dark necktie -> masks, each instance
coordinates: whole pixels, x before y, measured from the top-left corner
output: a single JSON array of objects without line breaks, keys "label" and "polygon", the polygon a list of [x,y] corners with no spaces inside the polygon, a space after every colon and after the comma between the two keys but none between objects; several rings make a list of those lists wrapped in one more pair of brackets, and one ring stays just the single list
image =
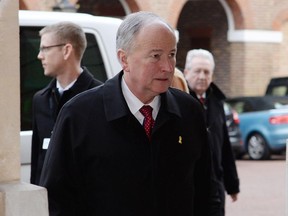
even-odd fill
[{"label": "dark necktie", "polygon": [[153,108],[151,106],[145,105],[139,110],[140,112],[144,117],[144,119],[143,126],[147,135],[150,140],[151,137],[151,132],[154,125],[154,120],[152,116],[152,112]]},{"label": "dark necktie", "polygon": [[205,105],[205,98],[201,96],[199,99],[203,106]]}]

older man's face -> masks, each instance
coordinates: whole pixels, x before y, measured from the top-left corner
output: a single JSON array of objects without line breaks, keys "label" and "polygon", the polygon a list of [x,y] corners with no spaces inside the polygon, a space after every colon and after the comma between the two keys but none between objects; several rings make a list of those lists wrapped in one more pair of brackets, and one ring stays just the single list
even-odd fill
[{"label": "older man's face", "polygon": [[152,100],[155,96],[167,91],[171,84],[174,72],[176,61],[176,39],[174,33],[163,23],[157,21],[146,26],[140,31],[136,37],[132,48],[126,55],[127,60],[124,64],[124,78],[129,88],[142,102],[147,103]]},{"label": "older man's face", "polygon": [[184,74],[189,86],[196,94],[201,95],[207,90],[212,81],[213,70],[213,66],[211,62],[207,59],[202,57],[196,57],[192,59],[191,66],[189,69],[185,69]]}]

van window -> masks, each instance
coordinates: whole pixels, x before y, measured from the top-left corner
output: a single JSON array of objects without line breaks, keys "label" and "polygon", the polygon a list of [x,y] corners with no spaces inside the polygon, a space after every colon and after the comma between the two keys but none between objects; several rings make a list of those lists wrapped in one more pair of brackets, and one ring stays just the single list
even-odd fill
[{"label": "van window", "polygon": [[84,53],[81,64],[88,68],[89,71],[93,74],[95,78],[103,82],[107,80],[107,75],[105,67],[103,61],[102,57],[98,44],[94,35],[90,33],[86,33],[87,45],[87,47]]},{"label": "van window", "polygon": [[[44,27],[20,27],[20,79],[21,101],[21,131],[30,130],[32,129],[32,99],[34,94],[39,90],[43,88],[50,82],[51,78],[44,76],[44,72],[41,63],[37,57],[39,50],[40,42],[39,31]],[[86,66],[91,73],[99,80],[103,81],[107,80],[107,75],[100,50],[95,35],[90,33],[86,33],[87,43],[87,48],[84,54],[82,61],[82,65]]]}]

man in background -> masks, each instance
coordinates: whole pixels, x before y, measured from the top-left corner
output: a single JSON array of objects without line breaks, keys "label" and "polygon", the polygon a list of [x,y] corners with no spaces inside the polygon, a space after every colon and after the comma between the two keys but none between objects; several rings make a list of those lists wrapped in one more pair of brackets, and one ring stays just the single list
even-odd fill
[{"label": "man in background", "polygon": [[44,75],[53,78],[51,82],[43,89],[37,92],[33,98],[33,127],[31,159],[31,174],[30,183],[38,185],[39,183],[40,177],[45,156],[50,140],[58,113],[64,104],[73,97],[79,93],[99,85],[103,83],[95,79],[85,67],[81,67],[80,62],[87,45],[86,36],[80,26],[70,22],[61,22],[59,23],[44,27],[40,32],[41,41],[38,57],[41,62],[44,69]]},{"label": "man in background", "polygon": [[206,124],[208,134],[208,138],[211,151],[212,163],[212,178],[211,211],[210,216],[225,216],[225,189],[232,199],[232,201],[236,201],[239,191],[239,181],[235,162],[227,129],[225,113],[224,114],[223,101],[226,97],[222,92],[212,81],[213,74],[215,66],[214,59],[212,55],[209,51],[201,49],[195,49],[189,51],[187,54],[184,73],[186,79],[190,90],[190,94],[200,102],[205,110]]}]

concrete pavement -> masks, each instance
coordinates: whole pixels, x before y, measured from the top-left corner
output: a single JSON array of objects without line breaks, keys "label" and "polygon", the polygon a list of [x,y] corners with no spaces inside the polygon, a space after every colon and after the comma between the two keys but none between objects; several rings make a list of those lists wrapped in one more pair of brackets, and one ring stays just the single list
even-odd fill
[{"label": "concrete pavement", "polygon": [[233,203],[228,195],[226,198],[226,216],[285,216],[286,188],[285,182],[286,174],[286,165],[285,156],[273,156],[272,160],[262,161],[251,161],[247,159],[239,160],[236,161],[239,177],[240,175],[240,193],[237,202]]}]

